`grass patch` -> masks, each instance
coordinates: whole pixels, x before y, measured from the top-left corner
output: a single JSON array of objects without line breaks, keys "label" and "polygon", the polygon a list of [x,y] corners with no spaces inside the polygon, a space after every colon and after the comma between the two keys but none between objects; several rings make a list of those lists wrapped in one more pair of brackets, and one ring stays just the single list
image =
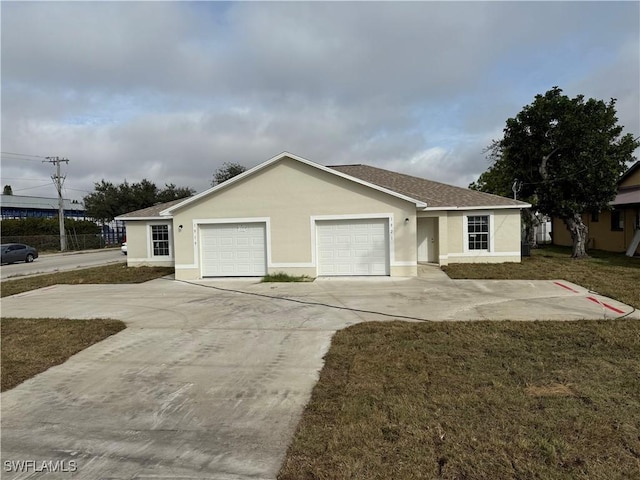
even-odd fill
[{"label": "grass patch", "polygon": [[265,275],[261,281],[264,283],[269,282],[311,282],[314,280],[307,275],[295,276],[290,275],[283,272],[277,272],[277,273]]},{"label": "grass patch", "polygon": [[0,323],[1,347],[1,390],[5,391],[42,372],[53,366],[60,364],[76,353],[116,333],[125,328],[125,324],[118,320],[88,320],[1,318]]},{"label": "grass patch", "polygon": [[361,323],[336,333],[325,364],[278,476],[279,480],[300,479],[495,479],[518,478],[570,479],[637,479],[640,461],[640,328],[637,320],[550,322],[521,322]]},{"label": "grass patch", "polygon": [[110,265],[42,275],[12,280],[2,281],[0,296],[4,297],[57,284],[116,284],[141,283],[175,273],[173,267],[128,267],[124,264],[114,264]]},{"label": "grass patch", "polygon": [[521,263],[486,264],[452,264],[442,268],[452,279],[505,279],[548,280],[563,279],[640,309],[640,258],[602,251],[590,251],[591,258],[575,260],[570,257],[571,249],[567,247],[546,246],[539,249],[533,249],[531,257],[523,257]]}]

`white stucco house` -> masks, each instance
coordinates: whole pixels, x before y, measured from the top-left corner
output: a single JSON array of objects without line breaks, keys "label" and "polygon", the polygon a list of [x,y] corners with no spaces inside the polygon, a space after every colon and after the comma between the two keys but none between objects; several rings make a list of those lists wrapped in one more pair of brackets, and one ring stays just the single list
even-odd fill
[{"label": "white stucco house", "polygon": [[519,262],[521,236],[520,209],[530,207],[526,203],[364,165],[323,166],[293,154],[284,152],[225,182],[192,197],[121,215],[117,218],[126,222],[128,253],[127,263],[131,266],[150,265],[175,266],[176,279],[190,280],[211,277],[256,276],[279,272],[307,276],[362,275],[417,276],[417,262],[430,262],[442,265],[459,262]]}]

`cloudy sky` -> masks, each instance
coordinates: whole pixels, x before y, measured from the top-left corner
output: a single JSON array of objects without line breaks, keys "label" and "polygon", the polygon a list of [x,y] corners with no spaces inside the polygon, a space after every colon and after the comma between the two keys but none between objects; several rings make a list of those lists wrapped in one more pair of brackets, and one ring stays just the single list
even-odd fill
[{"label": "cloudy sky", "polygon": [[201,191],[209,187],[213,172],[225,162],[236,162],[250,168],[285,150],[322,164],[364,163],[466,187],[488,167],[482,149],[500,136],[506,120],[556,84],[572,97],[579,94],[600,99],[616,98],[619,121],[628,133],[640,134],[640,2],[281,2],[1,2],[2,185],[11,184],[15,194],[56,196],[50,177],[54,167],[36,156],[68,157],[65,197],[80,199],[100,180],[137,182],[145,177],[159,185],[174,183]]}]

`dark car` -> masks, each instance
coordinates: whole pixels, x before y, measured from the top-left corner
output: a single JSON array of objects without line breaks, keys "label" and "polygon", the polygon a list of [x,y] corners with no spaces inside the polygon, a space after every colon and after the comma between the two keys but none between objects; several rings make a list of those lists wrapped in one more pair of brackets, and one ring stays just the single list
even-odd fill
[{"label": "dark car", "polygon": [[21,262],[23,261],[27,263],[33,262],[34,259],[38,258],[38,253],[36,249],[24,244],[11,243],[0,245],[0,263],[4,264],[8,264],[16,262]]}]

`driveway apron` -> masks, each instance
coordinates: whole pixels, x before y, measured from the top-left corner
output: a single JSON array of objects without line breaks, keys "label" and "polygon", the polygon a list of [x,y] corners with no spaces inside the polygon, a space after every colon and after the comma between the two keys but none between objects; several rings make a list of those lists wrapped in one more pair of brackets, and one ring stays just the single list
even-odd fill
[{"label": "driveway apron", "polygon": [[[56,286],[1,299],[2,316],[124,319],[128,328],[80,353],[2,395],[2,478],[81,478],[92,479],[175,478],[204,479],[274,479],[300,416],[315,384],[334,331],[362,321],[405,320],[553,319],[603,318],[603,307],[584,299],[588,292],[568,283],[573,292],[549,282],[456,282],[446,279],[381,279],[318,280],[312,283],[288,284],[258,284],[254,281],[234,282],[204,281],[197,285],[162,279],[139,285],[110,285]],[[607,298],[607,303],[632,311],[627,307]]]}]

